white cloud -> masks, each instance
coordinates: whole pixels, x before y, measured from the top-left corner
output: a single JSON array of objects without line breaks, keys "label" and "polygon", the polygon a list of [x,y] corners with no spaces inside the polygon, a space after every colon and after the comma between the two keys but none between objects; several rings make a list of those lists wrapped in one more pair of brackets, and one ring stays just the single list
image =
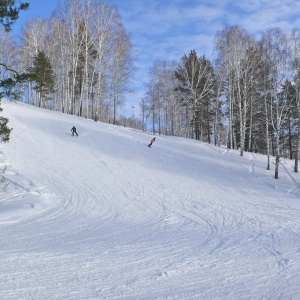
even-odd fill
[{"label": "white cloud", "polygon": [[298,17],[300,9],[300,1],[280,1],[276,0],[272,1],[262,0],[257,0],[255,1],[241,1],[235,4],[237,5],[233,7],[234,13],[231,17],[229,14],[229,19],[231,23],[235,23],[239,25],[244,28],[251,33],[259,33],[263,31],[268,28],[278,27],[287,32],[291,31],[295,27],[299,26],[299,22]]},{"label": "white cloud", "polygon": [[191,0],[187,1],[183,0],[164,1],[158,0],[149,1],[141,0],[114,0],[123,18],[123,22],[125,27],[131,35],[133,43],[137,48],[138,54],[136,62],[138,69],[135,82],[136,81],[139,93],[137,98],[141,98],[143,86],[142,82],[146,81],[148,70],[156,59],[165,60],[179,60],[184,54],[188,54],[192,50],[196,50],[199,56],[205,54],[209,60],[213,58],[213,41],[217,32],[227,26],[239,25],[251,34],[258,36],[262,32],[268,28],[277,27],[281,28],[284,32],[289,32],[296,27],[300,27],[300,20],[298,13],[300,10],[300,1],[264,0]]},{"label": "white cloud", "polygon": [[[215,33],[227,26],[238,25],[250,33],[257,36],[266,29],[279,26],[284,32],[291,32],[292,29],[300,27],[300,0],[183,0],[111,0],[118,8],[127,32],[131,34],[132,42],[136,47],[135,65],[138,69],[134,80],[138,90],[142,90],[147,72],[156,59],[167,60],[179,60],[184,55],[195,49],[199,55],[205,54],[211,60]],[[23,17],[40,16],[48,19],[59,1],[50,1],[41,7],[41,0],[31,0],[30,9],[20,15],[16,28],[22,24]]]}]

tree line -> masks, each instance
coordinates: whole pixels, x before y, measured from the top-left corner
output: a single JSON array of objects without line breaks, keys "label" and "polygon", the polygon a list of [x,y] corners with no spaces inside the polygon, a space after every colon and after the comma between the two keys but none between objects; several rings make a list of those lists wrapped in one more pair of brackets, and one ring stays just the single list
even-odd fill
[{"label": "tree line", "polygon": [[[182,57],[180,62],[164,60],[153,62],[146,85],[147,91],[140,104],[141,112],[141,120],[132,118],[131,122],[136,127],[145,129],[145,124],[152,122],[152,133],[186,137],[218,145],[225,144],[231,149],[239,149],[241,157],[245,151],[267,154],[267,169],[270,169],[270,155],[275,156],[275,178],[277,178],[281,156],[295,159],[294,171],[298,172],[299,145],[300,83],[300,30],[295,29],[289,35],[276,28],[265,30],[258,39],[239,26],[231,26],[216,33],[214,46],[216,57],[213,63],[204,55],[198,55],[195,50]],[[9,31],[20,10],[26,10],[29,3],[20,3],[19,7],[15,6],[15,1],[11,0],[1,6],[0,22],[5,26],[0,31],[0,52],[1,94],[37,106],[114,124],[127,121],[122,116],[118,117],[118,110],[122,106],[125,94],[130,91],[129,85],[133,70],[131,41],[122,23],[117,7],[104,1],[94,0],[68,0],[59,4],[49,20],[38,18],[31,19],[23,26],[21,43],[17,45]],[[4,123],[0,125],[8,130],[2,141],[8,140],[10,131],[7,126],[7,120],[1,119]]]},{"label": "tree line", "polygon": [[149,72],[147,83],[147,92],[140,103],[142,114],[143,123],[147,122],[152,124],[152,132],[161,134],[187,137],[217,145],[224,144],[230,149],[239,149],[241,157],[245,151],[267,154],[267,169],[270,169],[270,155],[275,157],[275,176],[277,180],[280,157],[286,157],[295,160],[294,171],[298,172],[300,117],[300,29],[295,29],[289,34],[283,33],[279,28],[274,28],[264,31],[259,39],[251,35],[244,29],[238,26],[231,26],[216,33],[214,47],[216,58],[212,64],[205,55],[198,56],[195,50],[182,57],[180,62],[166,60],[162,61],[155,61]]},{"label": "tree line", "polygon": [[[1,60],[6,62],[11,68],[31,75],[27,81],[15,82],[11,85],[6,85],[1,88],[7,97],[17,99],[36,106],[92,119],[96,121],[110,122],[114,124],[117,122],[118,110],[123,104],[124,96],[129,90],[129,84],[133,69],[132,60],[132,46],[130,38],[123,25],[117,7],[104,1],[94,0],[67,0],[59,4],[49,20],[44,20],[40,18],[34,18],[23,25],[20,44],[16,44],[12,35],[8,35],[4,30],[0,30],[0,42],[6,46],[1,48]],[[12,78],[11,70],[1,70],[3,77]]]}]

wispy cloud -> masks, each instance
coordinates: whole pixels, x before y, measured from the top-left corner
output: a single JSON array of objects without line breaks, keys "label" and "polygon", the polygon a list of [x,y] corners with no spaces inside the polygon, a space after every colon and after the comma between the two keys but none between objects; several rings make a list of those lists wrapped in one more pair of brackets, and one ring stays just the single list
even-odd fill
[{"label": "wispy cloud", "polygon": [[[278,27],[287,33],[296,28],[300,28],[300,0],[184,0],[108,0],[117,6],[122,18],[122,22],[131,36],[132,42],[135,46],[135,63],[137,70],[134,81],[137,92],[135,96],[130,95],[128,104],[130,108],[134,102],[140,101],[149,69],[155,60],[179,60],[184,54],[188,54],[192,50],[196,50],[199,55],[205,54],[208,59],[213,59],[213,41],[216,33],[224,27],[238,25],[257,37],[265,30],[269,28]],[[24,14],[27,18],[31,16],[37,16],[49,18],[59,0],[48,1],[44,4],[39,0],[30,0],[31,9],[21,15],[20,22]]]},{"label": "wispy cloud", "polygon": [[144,87],[143,83],[147,80],[148,71],[155,60],[175,60],[179,61],[184,54],[188,54],[192,50],[196,50],[199,55],[205,54],[209,59],[213,59],[213,42],[216,32],[228,26],[239,25],[250,33],[258,37],[263,31],[269,28],[277,27],[281,28],[284,32],[289,32],[296,27],[300,27],[300,1],[296,0],[250,0],[243,0],[239,1],[233,0],[192,0],[188,1],[182,0],[165,1],[157,0],[148,1],[138,0],[115,0],[123,19],[125,27],[131,34],[133,39],[133,43],[137,46],[138,54],[137,60],[138,64],[137,79],[135,81],[137,85],[137,98],[131,97],[131,101],[140,101]]},{"label": "wispy cloud", "polygon": [[258,0],[254,1],[243,1],[237,2],[231,6],[230,10],[227,10],[228,12],[233,11],[233,17],[229,17],[230,23],[234,23],[238,24],[245,29],[251,33],[257,34],[263,31],[268,28],[278,27],[286,32],[290,32],[294,28],[300,26],[299,20],[300,2],[297,0],[293,1],[285,0],[287,1],[277,0],[270,1],[266,0]]}]

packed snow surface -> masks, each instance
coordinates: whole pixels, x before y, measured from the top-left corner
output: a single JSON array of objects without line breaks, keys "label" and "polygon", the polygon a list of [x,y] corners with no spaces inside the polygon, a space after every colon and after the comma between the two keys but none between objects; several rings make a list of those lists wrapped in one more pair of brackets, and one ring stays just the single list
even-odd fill
[{"label": "packed snow surface", "polygon": [[[0,230],[0,299],[228,299],[300,299],[300,174],[293,172],[293,161],[282,158],[278,180],[274,179],[274,163],[270,171],[266,170],[266,156],[246,152],[242,158],[239,152],[189,139],[173,137],[157,136],[151,149],[146,146],[153,136],[133,129],[98,122],[22,104],[5,102],[2,115],[9,118],[9,124],[13,129],[10,142],[1,146],[1,155]],[[73,124],[77,129],[78,137],[70,135]]]}]

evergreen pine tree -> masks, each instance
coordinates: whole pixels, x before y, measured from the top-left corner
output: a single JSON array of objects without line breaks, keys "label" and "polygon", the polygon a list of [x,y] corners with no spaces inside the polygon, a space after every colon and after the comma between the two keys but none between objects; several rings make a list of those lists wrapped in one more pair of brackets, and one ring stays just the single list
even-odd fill
[{"label": "evergreen pine tree", "polygon": [[[10,137],[10,133],[12,129],[7,126],[7,124],[9,120],[7,118],[1,117],[0,118],[0,141],[3,142],[8,142]],[[0,112],[1,111],[4,109],[0,108]]]},{"label": "evergreen pine tree", "polygon": [[31,68],[31,71],[36,74],[35,75],[33,81],[37,84],[32,88],[34,89],[38,92],[40,99],[40,106],[46,102],[51,99],[51,94],[55,92],[55,83],[54,79],[53,70],[50,61],[46,56],[44,52],[45,51],[38,51],[38,55],[34,57],[33,64],[33,68]]},{"label": "evergreen pine tree", "polygon": [[[11,31],[11,27],[15,21],[19,18],[19,10],[27,10],[29,6],[29,3],[24,3],[17,1],[19,5],[15,5],[16,1],[12,0],[0,0],[0,24],[2,24],[7,32]],[[1,78],[0,82],[0,86],[2,90],[0,94],[0,103],[3,93],[4,95],[6,90],[10,95],[12,89],[17,83],[27,79],[29,75],[24,74],[19,74],[15,71],[6,66],[4,62],[0,62],[0,65],[4,67],[6,70],[11,71],[15,74],[13,78],[7,78],[5,79]],[[2,117],[0,117],[0,142],[8,142],[10,137],[10,133],[12,129],[7,126],[9,119]],[[4,109],[0,108],[0,112]]]},{"label": "evergreen pine tree", "polygon": [[[7,32],[11,31],[11,27],[15,21],[19,18],[19,11],[22,10],[27,10],[29,7],[29,3],[23,3],[18,1],[12,0],[0,0],[0,22],[4,27]],[[15,2],[18,2],[18,5],[15,4]]]}]

